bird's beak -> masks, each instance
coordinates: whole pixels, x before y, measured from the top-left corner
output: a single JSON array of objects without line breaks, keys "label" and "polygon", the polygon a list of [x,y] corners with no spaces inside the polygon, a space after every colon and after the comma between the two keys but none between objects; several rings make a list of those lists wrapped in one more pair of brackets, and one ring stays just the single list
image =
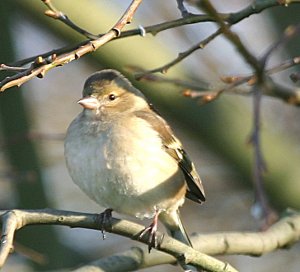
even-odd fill
[{"label": "bird's beak", "polygon": [[94,97],[88,96],[83,98],[76,102],[79,104],[84,108],[86,109],[93,110],[97,109],[99,106],[99,101]]}]

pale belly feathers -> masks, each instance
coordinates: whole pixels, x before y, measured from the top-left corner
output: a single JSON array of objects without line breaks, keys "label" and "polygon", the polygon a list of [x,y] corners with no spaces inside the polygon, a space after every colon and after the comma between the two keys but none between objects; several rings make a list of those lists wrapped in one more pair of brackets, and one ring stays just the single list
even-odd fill
[{"label": "pale belly feathers", "polygon": [[118,212],[142,218],[145,217],[153,217],[156,210],[163,210],[168,211],[175,210],[184,203],[185,184],[184,177],[175,160],[165,152],[160,139],[155,131],[151,129],[146,121],[138,118],[134,118],[119,126],[117,132],[114,125],[100,133],[94,133],[96,125],[92,125],[85,121],[85,126],[79,126],[75,118],[68,131],[65,146],[65,154],[68,169],[73,180],[86,194],[104,208],[110,208]]}]

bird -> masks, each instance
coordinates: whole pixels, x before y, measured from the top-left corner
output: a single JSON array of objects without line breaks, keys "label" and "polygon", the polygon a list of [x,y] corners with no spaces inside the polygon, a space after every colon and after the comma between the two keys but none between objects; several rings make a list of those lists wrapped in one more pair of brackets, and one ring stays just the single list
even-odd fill
[{"label": "bird", "polygon": [[205,195],[202,183],[193,163],[169,125],[158,113],[142,92],[133,86],[129,80],[117,70],[105,69],[94,73],[84,83],[82,97],[77,103],[83,107],[82,112],[73,120],[68,128],[64,144],[66,165],[73,181],[92,199],[102,207],[112,211],[142,219],[151,217],[153,221],[145,230],[150,232],[150,244],[155,242],[155,235],[158,220],[162,222],[172,237],[192,247],[191,242],[180,217],[179,209],[183,204],[186,198],[198,203],[205,202]]}]

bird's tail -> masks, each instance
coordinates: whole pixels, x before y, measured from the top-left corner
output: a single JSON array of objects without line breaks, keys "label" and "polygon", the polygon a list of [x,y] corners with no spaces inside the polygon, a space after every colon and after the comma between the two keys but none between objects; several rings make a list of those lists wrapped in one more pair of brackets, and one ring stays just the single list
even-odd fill
[{"label": "bird's tail", "polygon": [[167,229],[168,233],[174,238],[191,247],[193,247],[185,228],[182,222],[180,217],[179,210],[173,210],[175,211],[161,213],[159,216],[160,221],[164,224]]},{"label": "bird's tail", "polygon": [[[159,216],[160,221],[164,224],[167,229],[168,233],[174,238],[187,245],[191,247],[193,247],[188,235],[182,222],[180,217],[179,210],[173,210],[175,211],[167,212],[162,212]],[[185,264],[183,264],[179,262],[182,267],[185,271],[201,271],[203,270],[199,270],[193,266]]]}]

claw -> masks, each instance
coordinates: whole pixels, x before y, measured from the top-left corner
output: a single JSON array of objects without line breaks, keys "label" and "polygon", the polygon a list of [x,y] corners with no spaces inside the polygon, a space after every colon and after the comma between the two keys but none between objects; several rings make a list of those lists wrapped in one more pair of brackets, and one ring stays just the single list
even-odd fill
[{"label": "claw", "polygon": [[158,217],[160,212],[158,211],[157,210],[153,219],[153,222],[140,233],[139,238],[139,239],[143,239],[141,238],[148,233],[148,250],[149,254],[151,250],[153,248],[158,248],[161,243],[163,236],[158,242],[157,232],[156,234],[158,227]]},{"label": "claw", "polygon": [[105,225],[110,224],[111,226],[112,211],[114,210],[110,209],[107,209],[103,211],[105,212],[100,213],[97,217],[97,221],[99,222],[100,228],[102,235],[103,240],[107,239],[106,238],[105,229]]}]

